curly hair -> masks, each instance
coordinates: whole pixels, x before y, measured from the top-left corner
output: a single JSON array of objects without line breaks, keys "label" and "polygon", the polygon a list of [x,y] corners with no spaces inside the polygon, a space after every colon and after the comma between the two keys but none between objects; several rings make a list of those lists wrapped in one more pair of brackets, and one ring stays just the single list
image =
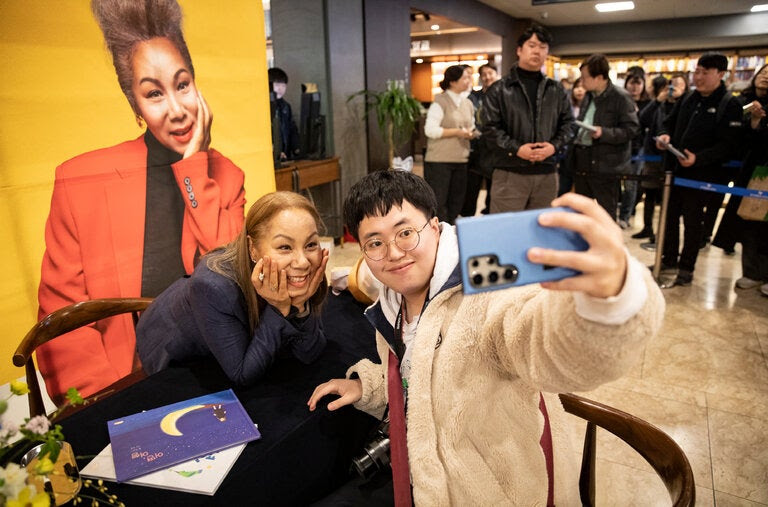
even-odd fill
[{"label": "curly hair", "polygon": [[111,54],[120,87],[135,114],[139,114],[132,90],[133,73],[132,68],[132,57],[138,43],[156,38],[165,38],[172,42],[179,51],[194,79],[194,70],[189,52],[182,31],[182,11],[176,0],[91,0],[91,9],[103,33],[106,45]]}]

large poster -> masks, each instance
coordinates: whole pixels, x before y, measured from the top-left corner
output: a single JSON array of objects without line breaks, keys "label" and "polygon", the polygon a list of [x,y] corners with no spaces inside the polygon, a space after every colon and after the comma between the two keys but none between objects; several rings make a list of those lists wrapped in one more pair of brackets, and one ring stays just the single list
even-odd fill
[{"label": "large poster", "polygon": [[[101,150],[115,145],[140,147],[137,162],[131,162],[108,192],[97,185],[98,193],[78,187],[84,194],[67,197],[72,204],[100,198],[116,202],[123,199],[125,209],[147,201],[146,176],[138,186],[131,176],[146,170],[147,143],[143,136],[149,131],[162,148],[194,162],[194,151],[218,155],[244,175],[245,197],[249,203],[274,188],[272,164],[263,10],[260,3],[246,0],[229,1],[225,10],[217,3],[180,0],[183,34],[189,57],[175,44],[162,43],[144,53],[141,63],[131,51],[129,66],[143,71],[148,78],[137,91],[143,104],[136,104],[124,82],[122,88],[103,34],[87,1],[72,2],[11,0],[0,3],[0,55],[4,77],[0,83],[0,238],[6,246],[0,284],[0,318],[4,335],[0,347],[0,383],[23,374],[11,365],[12,352],[38,317],[38,294],[45,243],[45,223],[52,209],[56,168],[66,161],[99,150],[104,159],[91,156],[84,172],[117,164],[114,153]],[[111,283],[132,269],[125,257],[116,256],[115,265],[100,272],[85,273],[81,250],[57,258],[78,264],[60,280],[53,280],[49,293],[67,292],[85,276],[92,280],[100,276]],[[203,208],[204,189],[182,181],[176,182],[187,210],[193,201]],[[92,246],[103,240],[104,250],[115,251],[120,240],[91,235],[87,241]],[[173,129],[157,110],[158,102],[170,102],[171,116],[177,115]],[[114,237],[135,228],[135,212],[124,218],[125,231],[109,229]],[[176,66],[170,76],[151,76],[153,66],[161,68],[170,63]],[[181,257],[182,265],[192,262],[203,248],[196,245]],[[236,188],[229,199],[236,214],[245,204]],[[78,212],[67,207],[59,216],[62,223],[76,224],[71,217]],[[239,185],[236,178],[222,182],[223,187]],[[79,239],[87,230],[67,231]],[[76,226],[91,230],[91,226],[79,221]],[[103,218],[92,212],[94,221]],[[104,215],[116,212],[105,208]],[[184,90],[196,92],[184,96]],[[63,261],[54,262],[59,269]]]}]

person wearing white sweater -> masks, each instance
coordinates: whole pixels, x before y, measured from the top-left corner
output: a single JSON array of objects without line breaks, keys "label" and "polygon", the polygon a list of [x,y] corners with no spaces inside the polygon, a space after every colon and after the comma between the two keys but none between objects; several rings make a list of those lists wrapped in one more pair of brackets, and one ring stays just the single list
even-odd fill
[{"label": "person wearing white sweater", "polygon": [[[416,505],[578,505],[577,471],[557,393],[589,390],[623,375],[641,356],[645,345],[661,327],[665,301],[647,269],[625,250],[620,229],[597,203],[580,195],[566,194],[551,203],[555,206],[569,206],[580,213],[549,212],[540,216],[541,226],[569,228],[581,234],[590,246],[584,253],[530,248],[527,255],[532,262],[574,268],[583,274],[563,280],[466,296],[462,292],[457,241],[454,227],[437,221],[433,192],[422,179],[407,172],[372,172],[351,188],[344,207],[345,222],[362,247],[365,261],[355,266],[354,281],[371,292],[375,302],[365,313],[376,329],[380,365],[364,359],[350,368],[345,379],[334,379],[318,386],[307,404],[314,411],[323,395],[339,395],[326,406],[331,411],[349,404],[380,418],[388,408],[391,422],[397,407],[390,395],[401,375],[404,388],[407,437],[407,464],[393,463],[395,505],[409,505],[398,492],[398,476],[406,481],[405,493],[412,493]],[[396,452],[396,436],[392,436],[392,454]]]}]

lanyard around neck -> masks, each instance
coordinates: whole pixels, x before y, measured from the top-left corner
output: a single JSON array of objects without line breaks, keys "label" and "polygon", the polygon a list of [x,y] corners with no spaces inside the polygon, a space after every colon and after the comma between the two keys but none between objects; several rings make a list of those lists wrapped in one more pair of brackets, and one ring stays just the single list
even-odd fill
[{"label": "lanyard around neck", "polygon": [[[407,320],[407,310],[404,296],[401,301],[400,309],[395,319],[394,334],[394,350],[399,360],[402,360],[405,352],[404,335],[404,320]],[[428,298],[425,299],[419,318],[423,313],[428,303]]]}]

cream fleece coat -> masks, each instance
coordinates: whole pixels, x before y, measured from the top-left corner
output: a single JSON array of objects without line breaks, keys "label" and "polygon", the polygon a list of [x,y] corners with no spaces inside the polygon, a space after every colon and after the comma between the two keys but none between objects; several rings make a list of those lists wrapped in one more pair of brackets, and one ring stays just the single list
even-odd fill
[{"label": "cream fleece coat", "polygon": [[[540,441],[545,421],[539,409],[539,394],[543,391],[550,420],[554,449],[555,505],[578,505],[578,468],[564,424],[566,415],[555,393],[589,390],[623,375],[640,356],[646,342],[656,334],[663,320],[664,298],[645,267],[631,257],[628,277],[635,276],[639,309],[621,324],[603,324],[580,317],[573,293],[542,290],[538,285],[465,296],[461,291],[455,229],[443,224],[428,304],[421,317],[413,346],[407,410],[407,442],[415,505],[546,505],[547,475]],[[356,374],[361,380],[364,394],[355,407],[381,418],[387,403],[387,360],[400,296],[384,287],[377,302],[365,312],[377,330],[377,346],[382,365],[364,359],[349,369],[347,375]]]}]

